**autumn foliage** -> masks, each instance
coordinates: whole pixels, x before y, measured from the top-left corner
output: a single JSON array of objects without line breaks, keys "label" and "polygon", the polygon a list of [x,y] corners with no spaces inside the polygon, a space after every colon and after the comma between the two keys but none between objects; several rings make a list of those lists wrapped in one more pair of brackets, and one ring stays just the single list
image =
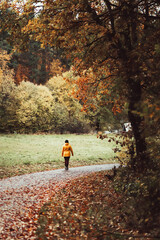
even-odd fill
[{"label": "autumn foliage", "polygon": [[[94,106],[92,99],[93,96],[104,100],[105,104],[109,102],[112,106],[114,113],[119,112],[125,107],[128,112],[128,118],[132,125],[136,148],[137,160],[137,166],[141,171],[144,165],[147,167],[148,162],[146,137],[149,135],[153,125],[153,114],[154,110],[159,114],[158,105],[159,71],[159,36],[160,32],[159,21],[159,5],[158,1],[140,1],[135,0],[131,1],[112,1],[104,0],[92,1],[86,0],[74,1],[38,1],[31,0],[24,3],[10,3],[4,0],[1,6],[2,19],[1,24],[2,30],[6,29],[12,36],[12,42],[15,47],[20,50],[27,49],[31,40],[39,42],[44,50],[49,46],[54,49],[60,49],[75,67],[75,71],[79,73],[80,77],[77,82],[76,97],[82,100],[85,109],[87,105]],[[154,124],[158,125],[159,119],[155,115],[156,119]],[[43,68],[47,67],[43,63]],[[145,129],[150,129],[148,133]],[[7,14],[7,20],[4,19]],[[20,40],[21,44],[18,44]]]},{"label": "autumn foliage", "polygon": [[[84,106],[87,104],[93,104],[90,100],[93,95],[98,97],[102,95],[106,102],[111,101],[113,104],[113,112],[121,111],[125,101],[127,104],[128,118],[132,125],[136,148],[136,165],[139,171],[144,170],[144,166],[148,167],[149,158],[147,154],[147,147],[146,138],[148,134],[145,129],[152,129],[152,113],[149,113],[150,118],[144,114],[152,109],[147,107],[151,105],[159,112],[157,105],[159,78],[159,69],[158,65],[159,59],[159,36],[160,32],[159,21],[159,3],[156,1],[125,1],[91,1],[87,0],[79,1],[41,1],[41,8],[33,4],[37,1],[29,1],[21,5],[14,5],[14,9],[20,21],[19,8],[23,13],[23,19],[27,18],[26,24],[22,24],[20,31],[21,38],[31,38],[41,42],[42,47],[48,45],[62,49],[65,53],[67,58],[70,58],[76,65],[75,71],[81,72],[81,77],[77,83],[79,87],[78,92],[78,97],[82,99]],[[14,27],[9,20],[8,29],[13,32],[14,29],[14,39],[18,39],[19,29]],[[33,9],[39,13],[36,17],[29,18]],[[2,11],[6,11],[7,2],[2,5]],[[86,75],[82,74],[92,68],[93,73],[89,73]],[[90,74],[94,74],[93,78]]]},{"label": "autumn foliage", "polygon": [[[63,238],[65,233],[71,240],[71,234],[74,236],[79,234],[83,238],[85,233],[89,237],[102,238],[100,231],[108,238],[108,225],[115,226],[126,231],[121,224],[125,220],[131,226],[139,225],[140,231],[152,225],[153,235],[154,237],[154,228],[159,220],[157,213],[159,209],[159,199],[160,195],[159,188],[159,145],[160,121],[159,116],[160,110],[159,106],[160,72],[160,18],[159,14],[160,4],[159,0],[120,0],[72,0],[68,1],[62,0],[51,1],[31,0],[21,2],[5,0],[0,5],[0,23],[1,31],[7,31],[9,35],[8,40],[19,51],[27,51],[31,40],[38,42],[44,51],[48,47],[62,51],[73,66],[74,73],[73,78],[69,76],[59,77],[59,83],[63,83],[65,79],[70,85],[71,91],[67,97],[66,89],[63,97],[54,78],[48,81],[48,85],[52,90],[52,94],[40,86],[38,93],[42,98],[45,91],[49,94],[49,99],[53,99],[57,107],[55,115],[51,113],[49,121],[54,122],[61,128],[63,122],[62,111],[73,123],[71,129],[81,123],[81,118],[77,117],[76,107],[82,105],[84,110],[93,113],[89,116],[95,118],[99,129],[99,110],[107,105],[116,113],[120,113],[124,108],[127,113],[128,119],[132,126],[132,148],[135,154],[130,154],[130,160],[125,168],[119,172],[115,186],[116,192],[109,189],[104,179],[98,182],[90,188],[90,184],[83,192],[83,187],[72,190],[78,198],[73,198],[69,187],[60,192],[59,199],[64,198],[63,202],[55,200],[41,213],[40,220],[42,219],[41,229],[38,229],[39,239],[52,238],[56,233],[55,238]],[[8,87],[3,88],[1,100],[1,111],[4,117],[3,124],[7,122],[7,116],[12,117],[13,113],[10,102],[15,104],[14,87],[13,83]],[[36,113],[32,121],[37,125],[35,118],[45,126],[46,120],[45,116],[46,112],[54,112],[53,106],[46,96],[46,105],[35,97],[37,106],[29,102],[35,113],[39,106],[38,119]],[[113,196],[113,203],[118,205],[117,192],[125,197],[126,203],[123,214],[112,216],[112,222],[108,221],[107,215],[110,204],[109,195]],[[31,120],[27,121],[30,114],[31,107],[26,106],[28,102],[23,105],[18,102],[22,110],[26,107],[19,122],[28,129]],[[45,79],[49,80],[46,69],[52,69],[52,64],[48,66],[46,57],[41,57],[36,66],[41,67],[44,76],[39,83],[43,83]],[[19,65],[18,78],[23,78],[22,74],[23,70]],[[97,187],[104,190],[93,198]],[[55,67],[57,73],[62,70],[57,63]],[[95,212],[99,207],[103,210],[100,214]],[[109,239],[114,239],[116,234],[112,233]],[[8,98],[4,98],[8,92],[12,93]],[[123,239],[123,232],[117,235]],[[57,90],[58,99],[53,92]],[[22,83],[19,88],[20,88],[27,83]],[[71,92],[76,100],[71,98]],[[69,225],[65,227],[68,218]],[[13,126],[13,122],[11,121],[9,126]],[[61,212],[61,216],[54,213]],[[138,204],[143,205],[141,209]],[[3,76],[2,69],[0,75]],[[83,179],[87,186],[87,181]],[[91,204],[91,208],[86,209]],[[75,200],[76,205],[72,204]]]},{"label": "autumn foliage", "polygon": [[[140,240],[144,238],[149,240],[159,235],[158,225],[155,222],[154,228],[151,223],[146,213],[146,219],[143,220],[147,225],[143,225],[139,218],[135,222],[136,214],[134,206],[127,204],[127,199],[118,193],[118,186],[114,187],[108,179],[106,175],[107,174],[113,175],[112,171],[108,172],[101,172],[77,179],[66,184],[52,199],[42,207],[39,213],[37,233],[38,239],[81,239],[111,239],[115,240],[120,239],[135,239]],[[147,233],[148,222],[151,228]],[[140,184],[139,179],[136,184]],[[146,232],[140,234],[139,231]],[[136,193],[133,197],[137,198]]]}]

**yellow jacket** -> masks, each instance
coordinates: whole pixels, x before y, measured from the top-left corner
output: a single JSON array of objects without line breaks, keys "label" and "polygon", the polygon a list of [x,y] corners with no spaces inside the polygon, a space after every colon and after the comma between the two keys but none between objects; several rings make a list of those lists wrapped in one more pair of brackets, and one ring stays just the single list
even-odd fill
[{"label": "yellow jacket", "polygon": [[63,156],[66,157],[70,157],[71,154],[71,152],[73,157],[73,151],[71,145],[69,143],[65,143],[65,144],[62,149],[62,158]]}]

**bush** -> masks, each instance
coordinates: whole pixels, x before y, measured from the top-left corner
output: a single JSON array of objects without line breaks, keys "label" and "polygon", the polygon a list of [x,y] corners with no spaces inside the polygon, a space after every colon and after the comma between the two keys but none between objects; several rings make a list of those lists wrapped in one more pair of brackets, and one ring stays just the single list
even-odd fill
[{"label": "bush", "polygon": [[1,125],[0,131],[7,132],[15,132],[26,133],[40,131],[46,131],[50,130],[51,126],[51,121],[55,106],[53,98],[48,88],[44,86],[39,86],[29,82],[22,82],[17,87],[11,79],[4,78],[0,85],[0,113],[1,117],[0,121]]},{"label": "bush", "polygon": [[16,89],[16,93],[15,93],[18,100],[19,105],[17,111],[17,116],[21,131],[26,132],[46,131],[50,130],[50,126],[53,110],[54,112],[54,101],[52,96],[48,88],[44,86],[39,86],[29,82],[21,82],[19,86]]},{"label": "bush", "polygon": [[121,211],[123,218],[129,227],[138,229],[141,231],[145,232],[149,231],[154,232],[154,229],[158,229],[160,218],[159,214],[160,210],[160,178],[159,169],[155,170],[149,169],[145,173],[136,175],[132,170],[132,168],[124,167],[119,170],[117,175],[114,181],[114,186],[115,190],[123,196],[123,206]]},{"label": "bush", "polygon": [[63,133],[63,132],[80,133],[85,133],[90,131],[89,123],[90,123],[88,119],[87,121],[86,115],[85,113],[81,111],[82,107],[78,100],[73,97],[71,93],[71,87],[69,83],[65,80],[65,76],[70,75],[68,76],[73,77],[71,72],[67,72],[62,76],[57,76],[50,79],[46,85],[50,90],[55,101],[56,110],[54,115],[53,122],[55,122],[55,131]]},{"label": "bush", "polygon": [[15,96],[15,92],[16,86],[13,81],[13,80],[10,76],[6,76],[6,77],[1,79],[0,84],[0,131],[3,132],[13,132],[18,126],[18,122],[16,114],[17,104],[17,100]]}]

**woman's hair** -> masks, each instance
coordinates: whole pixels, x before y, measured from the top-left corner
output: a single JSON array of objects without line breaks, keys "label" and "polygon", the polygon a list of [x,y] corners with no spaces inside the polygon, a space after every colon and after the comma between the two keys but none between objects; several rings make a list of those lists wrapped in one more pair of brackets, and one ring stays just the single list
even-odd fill
[{"label": "woman's hair", "polygon": [[65,143],[69,143],[69,141],[67,140],[65,140]]}]

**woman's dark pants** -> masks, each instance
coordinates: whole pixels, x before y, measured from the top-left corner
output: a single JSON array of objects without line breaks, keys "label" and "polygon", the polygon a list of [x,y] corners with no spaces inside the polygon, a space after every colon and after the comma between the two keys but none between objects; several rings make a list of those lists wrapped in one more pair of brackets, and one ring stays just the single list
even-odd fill
[{"label": "woman's dark pants", "polygon": [[69,161],[70,157],[64,157],[65,161],[65,169],[68,170]]}]

